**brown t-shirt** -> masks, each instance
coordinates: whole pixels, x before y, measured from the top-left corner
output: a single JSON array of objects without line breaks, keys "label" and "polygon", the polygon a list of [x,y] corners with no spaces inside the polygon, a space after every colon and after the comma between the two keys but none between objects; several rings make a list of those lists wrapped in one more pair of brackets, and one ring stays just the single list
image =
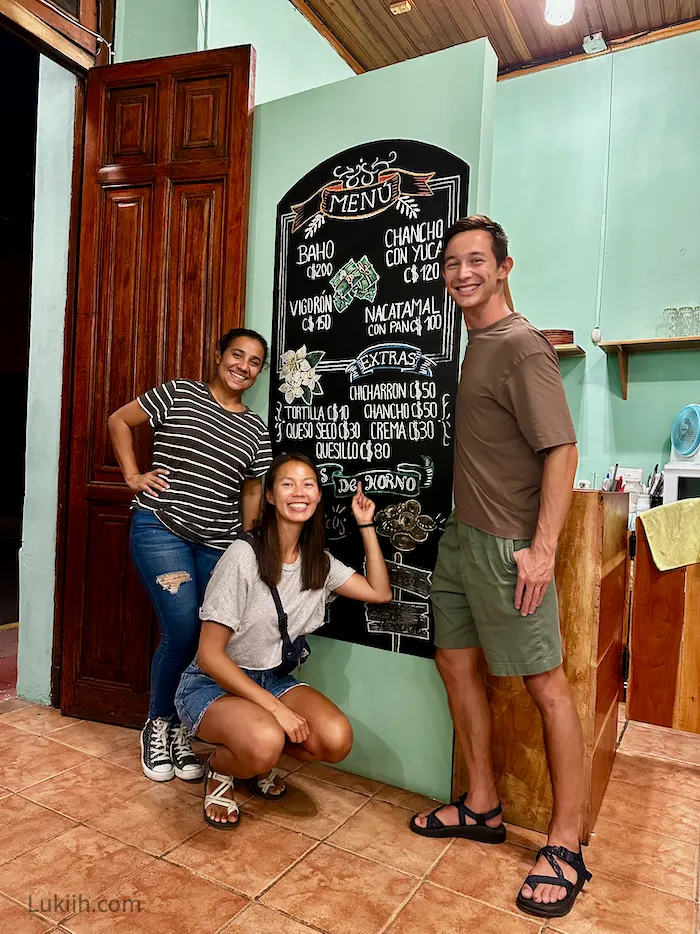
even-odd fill
[{"label": "brown t-shirt", "polygon": [[520,314],[514,313],[488,327],[470,331],[457,397],[454,478],[456,514],[459,521],[499,537],[515,539],[532,539],[537,525],[545,451],[554,446],[577,442],[564,390],[556,352],[544,336]]}]

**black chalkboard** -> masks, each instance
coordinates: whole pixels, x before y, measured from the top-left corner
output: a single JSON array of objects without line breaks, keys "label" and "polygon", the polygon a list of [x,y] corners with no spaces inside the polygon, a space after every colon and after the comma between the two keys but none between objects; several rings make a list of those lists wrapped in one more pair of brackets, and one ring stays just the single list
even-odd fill
[{"label": "black chalkboard", "polygon": [[338,639],[425,656],[433,655],[429,593],[439,537],[451,509],[454,409],[458,376],[460,317],[442,282],[439,256],[446,228],[467,211],[469,165],[442,149],[412,140],[382,140],[355,147],[324,161],[295,185],[278,204],[270,398],[270,425],[275,451],[301,451],[314,457],[322,473],[329,547],[339,559],[361,571],[364,551],[349,505],[358,477],[377,506],[377,527],[394,586],[394,602],[379,606],[365,606],[340,598],[330,606],[329,624],[320,632]]}]

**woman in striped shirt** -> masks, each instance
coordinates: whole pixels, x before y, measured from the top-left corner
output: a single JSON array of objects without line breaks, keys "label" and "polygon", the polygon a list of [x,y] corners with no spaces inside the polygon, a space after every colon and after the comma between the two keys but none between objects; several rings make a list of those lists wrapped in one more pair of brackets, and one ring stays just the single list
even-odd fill
[{"label": "woman in striped shirt", "polygon": [[[131,553],[137,571],[153,603],[160,626],[161,640],[152,661],[149,715],[141,734],[141,761],[145,775],[155,781],[167,781],[176,776],[187,781],[200,781],[204,770],[192,750],[187,732],[177,717],[173,700],[181,675],[196,653],[200,628],[198,611],[210,576],[221,555],[241,531],[250,529],[259,517],[263,476],[271,462],[271,444],[265,423],[242,402],[242,394],[254,384],[267,358],[267,341],[254,331],[238,327],[225,334],[219,341],[214,379],[209,383],[178,378],[150,390],[117,410],[108,420],[115,453],[128,486],[136,492],[131,530]],[[154,431],[153,464],[150,471],[141,474],[134,451],[133,429],[147,421]]]}]

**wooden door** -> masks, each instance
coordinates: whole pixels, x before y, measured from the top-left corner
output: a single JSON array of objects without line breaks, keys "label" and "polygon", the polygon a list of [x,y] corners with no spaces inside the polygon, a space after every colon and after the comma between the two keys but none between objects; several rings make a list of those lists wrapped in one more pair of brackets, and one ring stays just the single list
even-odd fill
[{"label": "wooden door", "polygon": [[[219,334],[242,321],[251,140],[254,51],[247,46],[92,69],[87,80],[85,134],[76,327],[74,342],[62,632],[60,709],[66,714],[128,725],[139,725],[147,711],[154,620],[150,604],[133,568],[128,549],[131,492],[125,485],[108,437],[107,418],[111,412],[143,391],[176,376],[206,378]],[[145,425],[136,432],[137,457],[142,470],[150,466],[150,430]]]}]

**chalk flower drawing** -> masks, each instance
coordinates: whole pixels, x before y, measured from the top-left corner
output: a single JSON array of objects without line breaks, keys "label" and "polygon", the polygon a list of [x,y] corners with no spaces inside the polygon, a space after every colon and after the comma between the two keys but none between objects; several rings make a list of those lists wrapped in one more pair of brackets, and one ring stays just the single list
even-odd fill
[{"label": "chalk flower drawing", "polygon": [[297,350],[288,350],[281,357],[282,366],[280,375],[281,379],[280,392],[284,393],[286,403],[291,404],[298,399],[302,400],[304,404],[310,405],[314,396],[323,395],[320,377],[316,372],[316,366],[325,355],[325,351],[307,351],[306,344]]}]

